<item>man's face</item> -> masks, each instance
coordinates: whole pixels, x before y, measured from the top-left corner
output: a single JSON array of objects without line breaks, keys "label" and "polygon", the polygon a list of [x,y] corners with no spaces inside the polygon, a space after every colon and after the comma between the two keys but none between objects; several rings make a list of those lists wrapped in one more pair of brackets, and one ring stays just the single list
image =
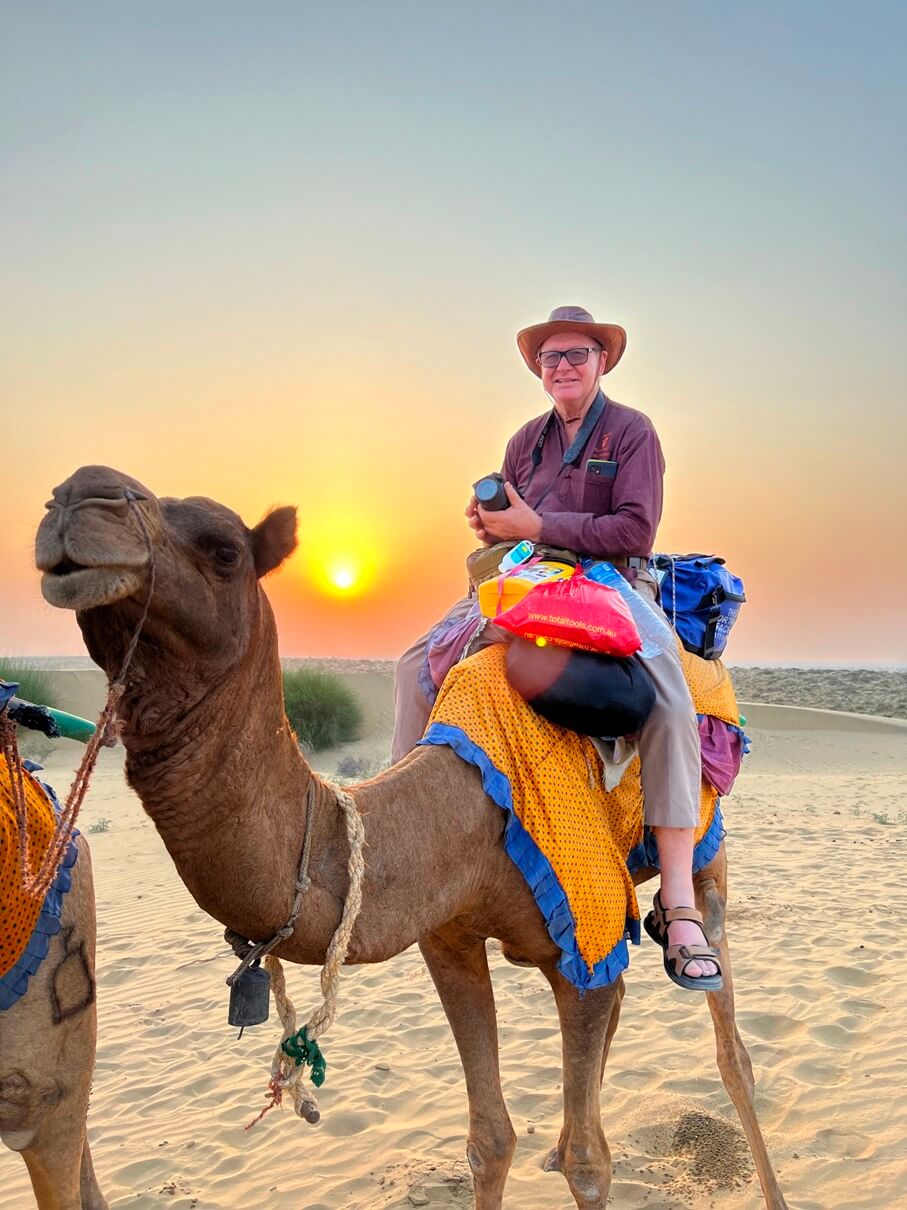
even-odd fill
[{"label": "man's face", "polygon": [[557,365],[551,368],[540,366],[542,382],[545,391],[558,403],[568,408],[581,404],[598,389],[598,381],[605,369],[607,355],[590,336],[579,331],[573,331],[550,336],[541,346],[539,354],[555,351],[564,351],[577,348],[592,348],[585,363],[574,367],[563,356]]}]

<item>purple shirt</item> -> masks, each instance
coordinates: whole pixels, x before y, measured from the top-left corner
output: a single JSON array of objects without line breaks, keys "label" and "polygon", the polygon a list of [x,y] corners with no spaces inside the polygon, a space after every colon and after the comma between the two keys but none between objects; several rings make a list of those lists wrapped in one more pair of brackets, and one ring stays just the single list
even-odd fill
[{"label": "purple shirt", "polygon": [[[664,460],[658,438],[650,419],[639,412],[607,398],[606,407],[575,464],[566,468],[556,481],[564,453],[579,426],[566,427],[557,413],[543,448],[541,461],[524,496],[533,509],[552,483],[538,510],[542,517],[541,542],[596,558],[642,556],[651,554],[662,511]],[[501,473],[522,491],[532,472],[531,454],[547,417],[547,412],[524,425],[508,442]],[[613,479],[592,473],[585,468],[589,458],[617,463]]]}]

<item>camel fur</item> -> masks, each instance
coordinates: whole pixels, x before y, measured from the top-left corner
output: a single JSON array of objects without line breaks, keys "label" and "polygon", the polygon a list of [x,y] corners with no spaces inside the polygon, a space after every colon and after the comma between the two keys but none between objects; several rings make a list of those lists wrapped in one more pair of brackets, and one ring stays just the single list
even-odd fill
[{"label": "camel fur", "polygon": [[[153,554],[155,582],[147,620],[129,672],[121,713],[127,777],[154,822],[186,886],[204,911],[250,940],[270,937],[289,916],[303,831],[303,807],[310,784],[315,794],[310,886],[296,932],[275,951],[291,963],[322,964],[347,892],[347,843],[332,791],[308,767],[284,714],[275,622],[259,580],[295,549],[295,509],[277,509],[251,530],[228,508],[205,498],[159,499],[134,479],[106,467],[88,466],[56,488],[37,536],[36,557],[48,603],[75,610],[90,655],[113,677],[147,595],[152,562],[133,508],[141,510]],[[516,1140],[500,1084],[495,1008],[485,948],[490,937],[537,966],[553,989],[563,1037],[564,1122],[547,1166],[561,1170],[578,1207],[606,1207],[612,1166],[600,1119],[600,1088],[608,1046],[618,1023],[622,981],[581,996],[557,971],[558,954],[526,883],[502,846],[505,817],[485,796],[478,771],[444,747],[419,748],[385,773],[350,789],[364,822],[367,845],[362,909],[353,931],[348,962],[381,963],[418,942],[453,1030],[465,1073],[469,1105],[467,1157],[473,1173],[476,1210],[499,1209]],[[724,990],[709,997],[718,1043],[719,1068],[750,1142],[767,1205],[776,1210],[785,1207],[755,1116],[751,1064],[734,1025],[732,980],[724,930],[725,860],[723,849],[698,880],[697,903],[704,912],[711,941],[721,947]],[[140,497],[131,506],[123,489]]]}]

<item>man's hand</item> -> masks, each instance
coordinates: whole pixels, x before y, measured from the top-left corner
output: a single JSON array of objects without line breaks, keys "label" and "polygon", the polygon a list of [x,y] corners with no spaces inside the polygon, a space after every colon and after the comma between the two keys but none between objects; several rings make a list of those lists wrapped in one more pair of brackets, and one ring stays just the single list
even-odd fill
[{"label": "man's hand", "polygon": [[505,482],[505,491],[510,502],[509,509],[497,511],[487,511],[477,504],[474,498],[467,510],[471,526],[483,541],[491,542],[528,539],[535,542],[541,538],[542,517],[530,508],[509,482]]},{"label": "man's hand", "polygon": [[475,496],[473,496],[466,508],[465,513],[469,524],[478,539],[487,545],[491,544],[491,540],[487,538],[481,517],[479,515],[479,507]]}]

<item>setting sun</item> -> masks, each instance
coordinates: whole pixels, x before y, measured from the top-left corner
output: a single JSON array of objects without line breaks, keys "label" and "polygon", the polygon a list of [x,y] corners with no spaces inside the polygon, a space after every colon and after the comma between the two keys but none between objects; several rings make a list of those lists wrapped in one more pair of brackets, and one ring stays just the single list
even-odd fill
[{"label": "setting sun", "polygon": [[304,538],[294,570],[301,583],[306,585],[309,591],[314,587],[319,596],[346,600],[361,599],[374,591],[386,558],[381,554],[393,544],[385,526],[365,502],[355,499],[350,492],[347,499],[321,498],[318,509],[308,513],[304,521]]},{"label": "setting sun", "polygon": [[357,572],[350,564],[339,564],[327,569],[328,580],[335,588],[345,593],[355,588],[358,578]]}]

